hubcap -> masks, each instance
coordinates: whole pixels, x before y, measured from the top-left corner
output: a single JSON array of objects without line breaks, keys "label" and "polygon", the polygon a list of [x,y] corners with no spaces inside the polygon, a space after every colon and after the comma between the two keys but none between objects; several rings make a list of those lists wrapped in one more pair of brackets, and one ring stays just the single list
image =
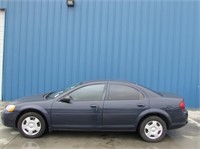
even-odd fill
[{"label": "hubcap", "polygon": [[154,121],[150,121],[145,125],[144,130],[144,132],[147,137],[151,139],[156,139],[160,137],[163,131],[163,128],[161,124],[160,123],[160,122],[153,120]]},{"label": "hubcap", "polygon": [[36,135],[41,129],[41,123],[38,118],[37,118],[33,116],[28,116],[30,117],[25,118],[22,122],[21,126],[24,133],[28,135]]}]

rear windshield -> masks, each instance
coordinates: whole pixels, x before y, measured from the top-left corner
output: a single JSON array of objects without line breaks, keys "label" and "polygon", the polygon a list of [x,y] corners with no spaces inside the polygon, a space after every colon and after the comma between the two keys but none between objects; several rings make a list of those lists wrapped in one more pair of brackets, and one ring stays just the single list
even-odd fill
[{"label": "rear windshield", "polygon": [[150,88],[140,85],[142,87],[158,95],[162,96],[162,94]]}]

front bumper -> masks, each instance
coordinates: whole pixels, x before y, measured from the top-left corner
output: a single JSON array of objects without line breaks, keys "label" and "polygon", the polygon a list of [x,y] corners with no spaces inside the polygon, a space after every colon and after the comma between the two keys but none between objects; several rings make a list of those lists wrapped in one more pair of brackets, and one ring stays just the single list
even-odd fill
[{"label": "front bumper", "polygon": [[1,119],[3,124],[8,127],[16,127],[16,125],[17,113],[13,112],[9,112],[5,110],[4,109],[1,113]]}]

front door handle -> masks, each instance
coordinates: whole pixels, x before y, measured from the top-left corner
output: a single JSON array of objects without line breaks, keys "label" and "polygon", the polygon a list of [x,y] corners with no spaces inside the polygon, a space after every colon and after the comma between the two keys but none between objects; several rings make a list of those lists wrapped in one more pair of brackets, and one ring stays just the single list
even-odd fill
[{"label": "front door handle", "polygon": [[99,106],[97,105],[90,105],[90,107],[95,109],[95,111],[98,111]]},{"label": "front door handle", "polygon": [[137,104],[137,107],[145,107],[145,104]]}]

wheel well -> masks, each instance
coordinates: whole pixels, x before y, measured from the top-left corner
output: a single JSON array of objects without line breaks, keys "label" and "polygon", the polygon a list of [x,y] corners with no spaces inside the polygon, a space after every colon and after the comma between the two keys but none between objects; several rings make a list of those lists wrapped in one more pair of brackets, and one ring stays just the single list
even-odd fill
[{"label": "wheel well", "polygon": [[154,116],[160,117],[166,124],[167,130],[169,127],[170,123],[166,116],[163,115],[159,113],[150,113],[152,114],[148,114],[142,117],[138,123],[137,125],[137,129],[138,131],[139,127],[143,120],[147,118],[147,117]]},{"label": "wheel well", "polygon": [[34,109],[28,109],[21,111],[17,117],[15,125],[17,129],[17,125],[18,121],[23,114],[30,112],[34,112],[41,115],[42,116],[44,120],[46,125],[46,129],[48,129],[48,124],[46,118],[42,112],[38,110]]}]

